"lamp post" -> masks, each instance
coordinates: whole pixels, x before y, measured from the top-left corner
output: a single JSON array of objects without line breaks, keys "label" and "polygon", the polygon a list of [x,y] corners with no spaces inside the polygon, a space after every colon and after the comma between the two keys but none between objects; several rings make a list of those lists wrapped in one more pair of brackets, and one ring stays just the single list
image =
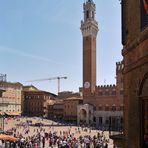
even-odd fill
[{"label": "lamp post", "polygon": [[3,111],[2,109],[3,113],[2,116],[2,120],[3,132],[4,130],[4,104],[3,100],[4,101],[2,96],[2,105]]},{"label": "lamp post", "polygon": [[5,89],[4,88],[0,88],[0,98],[1,104],[0,102],[1,109],[1,113],[2,111],[1,116],[1,127],[4,132],[4,106],[5,102],[4,101],[3,92],[5,92]]}]

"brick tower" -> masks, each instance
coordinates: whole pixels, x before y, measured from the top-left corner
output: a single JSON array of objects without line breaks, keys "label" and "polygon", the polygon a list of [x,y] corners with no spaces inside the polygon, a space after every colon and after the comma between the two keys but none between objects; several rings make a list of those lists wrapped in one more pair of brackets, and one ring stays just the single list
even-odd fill
[{"label": "brick tower", "polygon": [[84,98],[88,96],[89,96],[95,92],[96,82],[96,40],[98,29],[98,24],[96,20],[95,19],[96,7],[93,1],[94,0],[88,0],[83,4],[84,16],[84,20],[81,21],[81,28],[83,39],[83,96]]}]

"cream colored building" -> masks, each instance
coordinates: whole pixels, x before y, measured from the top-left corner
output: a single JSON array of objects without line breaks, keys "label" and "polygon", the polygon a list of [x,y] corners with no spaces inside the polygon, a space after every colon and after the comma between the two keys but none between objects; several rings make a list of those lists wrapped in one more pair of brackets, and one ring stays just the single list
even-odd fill
[{"label": "cream colored building", "polygon": [[63,100],[64,108],[63,112],[64,110],[64,119],[65,121],[76,122],[77,120],[77,106],[83,103],[83,99],[79,96],[80,97],[73,97],[67,98]]},{"label": "cream colored building", "polygon": [[2,94],[0,98],[0,112],[3,112],[13,114],[17,114],[22,112],[22,84],[17,82],[18,83],[7,82],[3,81],[0,81],[0,89],[4,91],[3,93],[2,91]]}]

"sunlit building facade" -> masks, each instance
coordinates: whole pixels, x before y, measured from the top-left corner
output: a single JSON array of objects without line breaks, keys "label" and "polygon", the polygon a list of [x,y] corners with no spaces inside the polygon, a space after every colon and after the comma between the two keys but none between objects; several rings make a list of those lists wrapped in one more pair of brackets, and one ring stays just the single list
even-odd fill
[{"label": "sunlit building facade", "polygon": [[13,114],[21,114],[22,110],[22,86],[24,86],[20,83],[16,83],[3,81],[0,81],[0,89],[4,91],[1,93],[0,102],[0,112],[3,112]]},{"label": "sunlit building facade", "polygon": [[95,18],[96,12],[96,6],[93,0],[88,0],[83,4],[84,18],[81,22],[81,30],[83,38],[83,87],[81,88],[80,89],[82,93],[83,101],[83,105],[78,105],[77,112],[77,120],[78,124],[94,125],[95,126],[101,129],[114,130],[121,130],[122,128],[123,110],[123,77],[122,73],[123,67],[123,62],[117,62],[116,65],[116,83],[115,85],[111,85],[97,86],[96,81],[96,46],[97,34],[99,30],[98,25],[98,23]]}]

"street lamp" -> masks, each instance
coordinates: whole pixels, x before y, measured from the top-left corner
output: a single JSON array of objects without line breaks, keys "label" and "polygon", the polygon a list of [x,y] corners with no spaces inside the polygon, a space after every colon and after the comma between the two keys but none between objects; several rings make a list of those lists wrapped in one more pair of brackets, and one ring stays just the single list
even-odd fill
[{"label": "street lamp", "polygon": [[4,104],[3,100],[4,101],[2,96],[2,106],[3,110],[1,111],[3,111],[2,116],[2,120],[3,132],[4,130]]},{"label": "street lamp", "polygon": [[4,130],[4,104],[3,100],[4,102],[3,97],[0,97],[1,104],[0,102],[1,110],[0,118],[1,120],[0,119],[1,124],[1,130],[5,131]]},{"label": "street lamp", "polygon": [[0,105],[1,103],[1,107],[2,115],[1,113],[2,122],[1,120],[2,128],[3,132],[4,130],[4,103],[5,105],[4,101],[3,92],[7,91],[3,88],[0,88],[0,94],[1,100],[0,98],[1,102]]}]

